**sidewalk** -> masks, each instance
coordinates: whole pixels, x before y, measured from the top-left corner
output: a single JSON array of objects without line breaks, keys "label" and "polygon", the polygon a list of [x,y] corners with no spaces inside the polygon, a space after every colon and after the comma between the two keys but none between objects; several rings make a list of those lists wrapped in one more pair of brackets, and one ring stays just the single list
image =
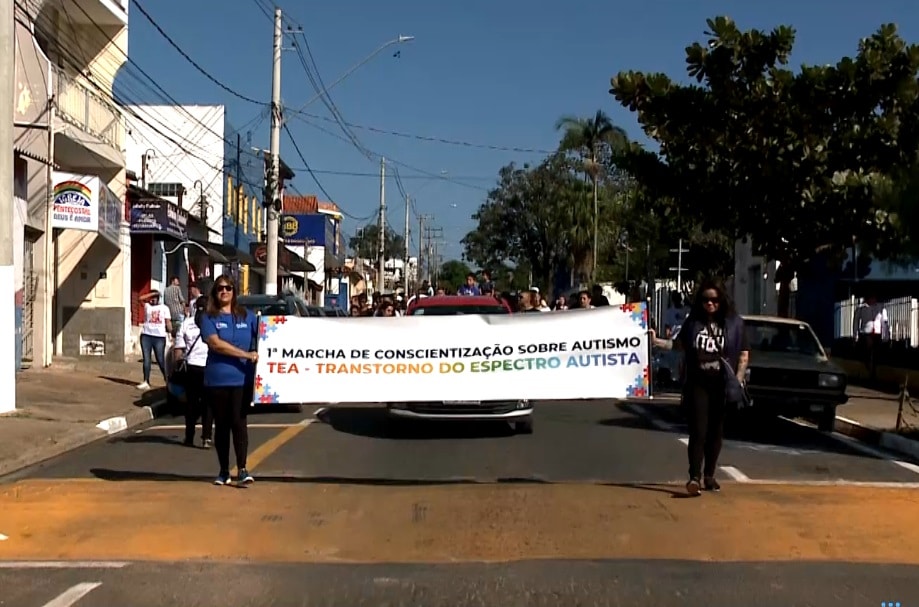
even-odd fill
[{"label": "sidewalk", "polygon": [[17,374],[17,410],[0,417],[0,476],[40,462],[103,437],[147,421],[163,413],[166,402],[162,379],[154,383],[154,389],[142,393],[134,387],[142,378],[140,363],[90,363],[64,359],[47,369],[28,369]]},{"label": "sidewalk", "polygon": [[919,460],[919,399],[912,397],[912,406],[908,403],[904,404],[901,428],[898,433],[896,426],[899,407],[899,395],[886,393],[859,386],[850,385],[848,389],[849,399],[848,403],[837,408],[837,431],[869,444],[885,448]]}]

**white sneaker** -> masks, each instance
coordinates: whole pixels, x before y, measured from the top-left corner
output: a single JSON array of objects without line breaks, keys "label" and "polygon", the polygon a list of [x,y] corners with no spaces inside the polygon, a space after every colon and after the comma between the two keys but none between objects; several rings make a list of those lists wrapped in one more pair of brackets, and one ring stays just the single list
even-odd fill
[{"label": "white sneaker", "polygon": [[151,386],[150,386],[148,382],[143,382],[139,384],[135,387],[139,390],[149,390]]}]

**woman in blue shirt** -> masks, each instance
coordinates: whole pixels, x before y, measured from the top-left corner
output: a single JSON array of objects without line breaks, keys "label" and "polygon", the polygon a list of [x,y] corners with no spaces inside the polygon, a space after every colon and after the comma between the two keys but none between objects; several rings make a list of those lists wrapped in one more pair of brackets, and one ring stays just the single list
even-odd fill
[{"label": "woman in blue shirt", "polygon": [[247,471],[248,434],[247,423],[247,386],[251,385],[258,356],[256,349],[257,320],[255,315],[238,304],[235,283],[229,275],[222,275],[215,282],[210,293],[206,312],[201,318],[201,337],[208,346],[208,355],[204,375],[204,386],[214,413],[215,429],[215,443],[220,469],[215,485],[226,485],[230,482],[229,463],[230,438],[232,434],[238,472],[237,484],[250,484],[255,480]]}]

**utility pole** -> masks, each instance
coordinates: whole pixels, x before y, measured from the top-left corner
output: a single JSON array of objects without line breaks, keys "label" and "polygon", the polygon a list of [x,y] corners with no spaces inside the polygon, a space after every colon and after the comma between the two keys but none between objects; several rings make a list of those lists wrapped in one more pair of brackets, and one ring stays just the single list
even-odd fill
[{"label": "utility pole", "polygon": [[280,177],[280,141],[282,121],[281,108],[281,65],[282,43],[282,13],[280,8],[276,8],[274,16],[273,58],[271,109],[270,152],[270,168],[268,182],[270,199],[266,201],[267,207],[266,238],[266,281],[265,292],[269,295],[276,295],[278,291],[278,282],[279,216],[281,208]]},{"label": "utility pole", "polygon": [[407,193],[405,197],[404,240],[403,271],[403,286],[406,296],[408,296],[409,290],[409,284],[408,277],[410,253],[410,218],[411,200]]},{"label": "utility pole", "polygon": [[379,228],[378,232],[379,242],[379,258],[378,263],[379,285],[379,292],[383,294],[385,285],[385,215],[386,211],[385,192],[385,158],[381,158],[380,171],[380,195]]},{"label": "utility pole", "polygon": [[424,231],[424,216],[419,216],[418,243],[418,254],[416,270],[416,278],[415,282],[418,283],[418,279],[423,275],[424,259],[423,253],[424,249],[425,232]]},{"label": "utility pole", "polygon": [[677,292],[682,294],[682,272],[687,270],[682,267],[682,263],[683,253],[689,252],[689,250],[683,248],[683,243],[682,239],[679,239],[677,249],[670,249],[670,252],[677,253],[677,261],[678,259],[677,267],[671,267],[669,271],[675,271],[677,274]]},{"label": "utility pole", "polygon": [[14,105],[14,69],[15,54],[14,1],[2,0],[3,9],[0,13],[0,71],[0,285],[0,335],[14,336],[3,340],[6,353],[0,357],[0,386],[4,386],[0,394],[0,413],[12,412],[16,407],[16,349],[15,299],[14,226],[15,208],[13,202],[14,192],[14,158],[13,151],[14,129],[13,123]]}]

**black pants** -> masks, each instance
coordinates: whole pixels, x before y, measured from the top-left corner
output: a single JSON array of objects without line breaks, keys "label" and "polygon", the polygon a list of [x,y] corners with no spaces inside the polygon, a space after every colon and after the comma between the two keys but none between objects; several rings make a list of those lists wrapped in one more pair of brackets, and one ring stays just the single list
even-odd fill
[{"label": "black pants", "polygon": [[246,468],[248,445],[248,432],[246,415],[249,403],[245,402],[246,388],[240,387],[207,387],[207,397],[213,409],[215,424],[215,444],[221,473],[229,473],[229,454],[231,433],[232,436],[237,468],[241,469]]},{"label": "black pants", "polygon": [[702,377],[700,378],[688,378],[684,388],[684,397],[688,421],[689,436],[688,453],[690,478],[713,477],[715,472],[723,441],[723,431],[726,412],[725,387],[723,379],[719,377],[712,378]]},{"label": "black pants", "polygon": [[195,435],[195,429],[198,419],[202,420],[202,440],[212,439],[214,423],[211,404],[204,394],[204,367],[187,365],[187,379],[185,387],[187,401],[185,415],[185,441],[189,443],[193,442]]}]

